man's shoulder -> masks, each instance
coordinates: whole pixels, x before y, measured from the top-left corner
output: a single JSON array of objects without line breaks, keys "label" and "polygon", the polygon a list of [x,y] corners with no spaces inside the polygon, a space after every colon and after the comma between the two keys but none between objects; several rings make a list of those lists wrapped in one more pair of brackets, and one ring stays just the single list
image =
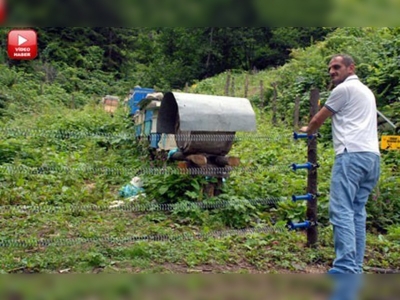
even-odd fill
[{"label": "man's shoulder", "polygon": [[331,92],[331,95],[337,94],[341,94],[346,92],[347,87],[346,82],[344,82],[340,84],[333,88]]},{"label": "man's shoulder", "polygon": [[373,94],[372,90],[357,77],[357,76],[354,75],[349,77],[350,79],[351,80],[347,80],[340,85],[338,87],[342,85],[342,88],[345,89],[349,89],[353,91],[354,87],[357,90],[367,91]]},{"label": "man's shoulder", "polygon": [[335,87],[332,91],[332,92],[339,93],[347,93],[347,91],[353,87],[361,88],[365,88],[370,89],[363,83],[362,83],[358,77],[359,76],[353,75],[351,76],[350,76],[343,82]]},{"label": "man's shoulder", "polygon": [[355,75],[352,75],[348,76],[344,82],[350,82],[359,81],[359,77],[358,76],[354,74]]}]

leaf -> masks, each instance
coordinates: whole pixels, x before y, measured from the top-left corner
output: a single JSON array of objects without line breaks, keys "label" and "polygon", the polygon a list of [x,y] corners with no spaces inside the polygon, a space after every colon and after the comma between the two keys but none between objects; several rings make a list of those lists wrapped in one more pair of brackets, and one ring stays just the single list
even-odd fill
[{"label": "leaf", "polygon": [[198,182],[196,181],[192,181],[191,184],[191,186],[195,188],[197,190],[201,189],[200,188],[200,186]]},{"label": "leaf", "polygon": [[159,189],[159,194],[164,195],[168,190],[168,186],[161,186]]},{"label": "leaf", "polygon": [[199,196],[200,195],[196,192],[191,191],[187,191],[186,190],[185,195],[192,199],[197,199]]}]

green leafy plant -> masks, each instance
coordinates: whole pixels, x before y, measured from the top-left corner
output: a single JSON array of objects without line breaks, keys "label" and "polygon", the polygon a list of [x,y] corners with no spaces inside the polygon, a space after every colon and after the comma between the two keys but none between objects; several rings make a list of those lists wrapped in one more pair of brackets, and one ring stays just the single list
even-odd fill
[{"label": "green leafy plant", "polygon": [[[199,176],[195,176],[180,174],[168,174],[170,171],[166,169],[165,175],[160,174],[150,175],[148,174],[144,176],[144,188],[149,199],[153,199],[159,203],[179,203],[188,199],[192,201],[199,201],[203,199],[203,184],[207,183],[206,178]],[[155,173],[163,173],[157,170]]]}]

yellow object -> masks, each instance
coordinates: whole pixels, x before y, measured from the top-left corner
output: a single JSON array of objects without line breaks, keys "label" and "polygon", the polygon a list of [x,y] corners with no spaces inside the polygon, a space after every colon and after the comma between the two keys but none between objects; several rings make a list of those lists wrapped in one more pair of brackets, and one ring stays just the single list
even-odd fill
[{"label": "yellow object", "polygon": [[400,150],[400,136],[382,136],[381,141],[381,149],[388,150]]}]

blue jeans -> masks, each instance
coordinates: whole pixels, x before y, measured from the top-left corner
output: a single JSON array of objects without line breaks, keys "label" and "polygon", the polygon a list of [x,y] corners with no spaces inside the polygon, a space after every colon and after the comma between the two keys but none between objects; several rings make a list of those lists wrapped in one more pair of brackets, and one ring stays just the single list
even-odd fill
[{"label": "blue jeans", "polygon": [[334,286],[333,291],[330,296],[328,300],[354,300],[359,299],[359,295],[363,282],[362,274],[334,274],[330,276],[333,278]]},{"label": "blue jeans", "polygon": [[330,191],[329,213],[330,221],[333,226],[334,243],[336,258],[329,273],[354,274],[361,274],[363,269],[363,263],[365,251],[366,235],[366,211],[365,206],[371,192],[377,183],[379,178],[380,168],[380,157],[376,154],[368,152],[358,152],[350,153],[345,150],[345,152],[336,156],[332,172],[331,186]]}]

